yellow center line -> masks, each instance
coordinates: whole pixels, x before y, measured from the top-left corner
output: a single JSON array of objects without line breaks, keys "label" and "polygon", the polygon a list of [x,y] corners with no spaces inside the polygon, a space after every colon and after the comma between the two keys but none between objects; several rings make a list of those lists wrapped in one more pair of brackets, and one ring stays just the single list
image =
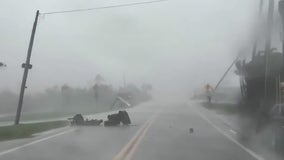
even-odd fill
[{"label": "yellow center line", "polygon": [[126,160],[131,160],[134,154],[138,147],[141,143],[149,129],[154,121],[154,119],[152,119],[147,125],[137,140],[137,141],[133,147],[128,154],[126,158]]},{"label": "yellow center line", "polygon": [[143,124],[143,125],[136,133],[133,137],[122,149],[113,159],[114,160],[128,160],[132,159],[133,156],[139,145],[142,141],[150,127],[154,121],[156,117],[157,116],[153,116]]}]

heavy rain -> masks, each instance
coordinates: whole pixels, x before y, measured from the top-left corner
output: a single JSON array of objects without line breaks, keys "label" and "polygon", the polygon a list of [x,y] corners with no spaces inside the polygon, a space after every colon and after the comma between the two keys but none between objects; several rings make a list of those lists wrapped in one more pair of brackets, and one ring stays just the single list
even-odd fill
[{"label": "heavy rain", "polygon": [[214,159],[218,160],[233,159],[283,159],[284,139],[282,102],[283,98],[283,39],[284,1],[280,0],[166,0],[48,0],[1,0],[0,51],[0,159],[63,159],[111,159],[115,160],[130,159],[170,159]]}]

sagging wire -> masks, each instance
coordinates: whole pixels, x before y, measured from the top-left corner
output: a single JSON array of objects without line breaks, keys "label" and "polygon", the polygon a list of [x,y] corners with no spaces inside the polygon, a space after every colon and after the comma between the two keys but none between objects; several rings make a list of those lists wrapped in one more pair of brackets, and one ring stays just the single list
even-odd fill
[{"label": "sagging wire", "polygon": [[59,14],[75,12],[83,12],[95,10],[100,10],[114,8],[126,7],[130,6],[143,5],[147,4],[156,3],[167,1],[169,0],[155,0],[153,1],[146,1],[142,2],[130,3],[114,5],[107,6],[101,7],[86,8],[82,9],[65,10],[49,12],[45,12],[39,14],[43,15],[41,16],[54,14]]}]

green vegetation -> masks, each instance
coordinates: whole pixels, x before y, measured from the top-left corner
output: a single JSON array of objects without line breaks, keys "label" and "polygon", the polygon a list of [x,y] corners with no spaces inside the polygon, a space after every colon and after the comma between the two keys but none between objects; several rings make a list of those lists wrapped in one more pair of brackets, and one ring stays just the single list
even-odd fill
[{"label": "green vegetation", "polygon": [[[33,121],[42,120],[40,121],[47,120],[56,120],[63,119],[67,117],[71,117],[77,113],[75,112],[44,112],[40,113],[22,113],[21,120],[24,121]],[[15,115],[6,115],[8,116],[4,116],[0,117],[0,122],[10,122],[15,120]],[[86,114],[90,113],[90,112],[81,112],[79,113]],[[96,113],[91,111],[91,114]]]},{"label": "green vegetation", "polygon": [[69,123],[66,121],[52,121],[48,122],[42,122],[36,123],[22,124],[10,126],[4,126],[0,127],[0,141],[16,139],[21,138],[28,138],[33,136],[33,134],[46,131],[49,130],[66,126]]}]

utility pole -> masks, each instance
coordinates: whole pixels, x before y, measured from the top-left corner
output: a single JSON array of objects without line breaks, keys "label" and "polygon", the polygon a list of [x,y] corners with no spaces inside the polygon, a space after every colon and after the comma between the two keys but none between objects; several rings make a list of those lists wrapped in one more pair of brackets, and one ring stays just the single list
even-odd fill
[{"label": "utility pole", "polygon": [[273,22],[274,3],[274,0],[269,0],[269,4],[267,20],[267,28],[266,32],[265,47],[265,71],[264,94],[264,100],[266,104],[267,98],[267,93],[269,80],[268,78],[270,70],[270,61],[271,43],[271,34]]},{"label": "utility pole", "polygon": [[221,78],[218,82],[216,86],[214,87],[214,91],[217,89],[226,76],[233,66],[237,61],[238,60],[240,56],[237,56],[237,57],[227,69]]},{"label": "utility pole", "polygon": [[[255,37],[253,47],[252,56],[252,60],[253,60],[256,54],[257,50],[257,41],[258,43],[257,37]],[[260,18],[262,13],[263,7],[263,0],[260,0],[259,7],[258,17]],[[260,23],[258,22],[257,22],[258,24]]]},{"label": "utility pole", "polygon": [[22,64],[22,68],[24,68],[24,72],[22,81],[20,93],[18,105],[15,121],[15,125],[18,125],[20,120],[22,107],[24,95],[25,90],[26,86],[26,82],[28,74],[29,69],[33,68],[32,67],[31,63],[30,65],[30,60],[33,46],[35,34],[38,20],[39,14],[39,10],[37,10],[34,23],[33,26],[31,35],[28,50],[27,55],[26,62]]},{"label": "utility pole", "polygon": [[282,65],[283,69],[282,70],[284,73],[284,0],[280,0],[278,4],[278,7],[282,22],[282,59],[283,57],[282,62],[283,60]]}]

